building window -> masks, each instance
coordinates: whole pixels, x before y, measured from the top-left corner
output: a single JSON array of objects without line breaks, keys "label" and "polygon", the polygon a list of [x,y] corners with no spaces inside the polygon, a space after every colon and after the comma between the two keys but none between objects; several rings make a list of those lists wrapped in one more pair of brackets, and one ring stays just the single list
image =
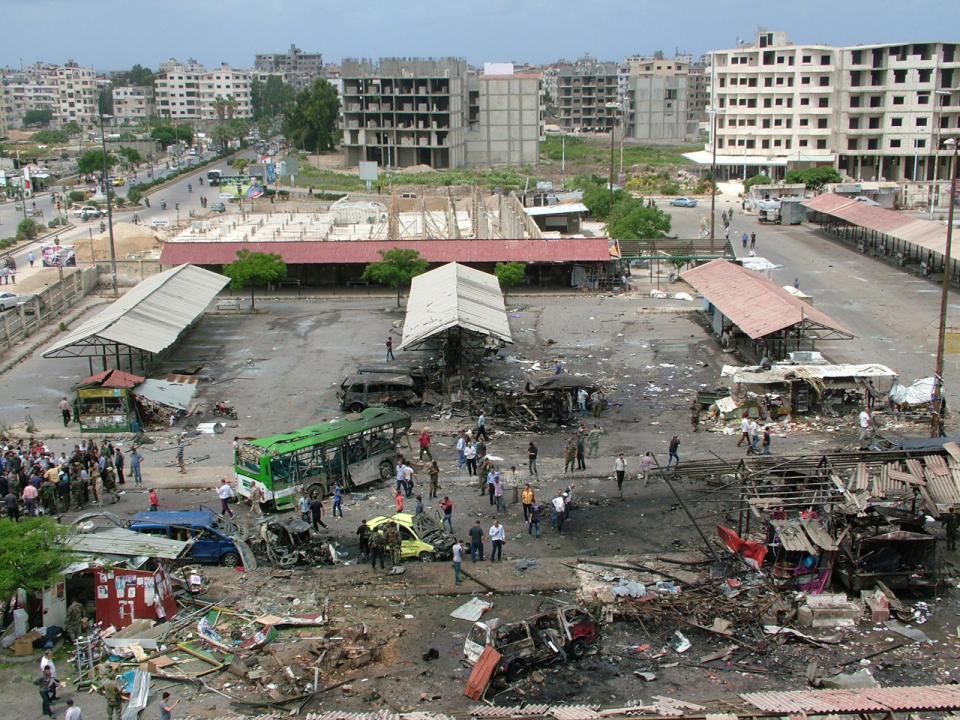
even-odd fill
[{"label": "building window", "polygon": [[891,139],[888,145],[892,148],[900,148],[901,146],[901,140],[899,139]]},{"label": "building window", "polygon": [[764,149],[769,149],[770,147],[770,140],[768,139],[763,139],[761,142],[761,148]]},{"label": "building window", "polygon": [[925,117],[920,117],[916,118],[916,126],[921,127],[926,127],[927,125],[927,118]]},{"label": "building window", "polygon": [[801,81],[801,85],[809,85],[810,83],[810,76],[802,76]]},{"label": "building window", "polygon": [[812,61],[812,56],[810,55],[803,55],[801,59],[801,63],[806,64],[810,64]]},{"label": "building window", "polygon": [[769,129],[771,126],[771,120],[768,118],[764,118],[762,121],[762,127],[765,129]]},{"label": "building window", "polygon": [[774,126],[777,127],[781,127],[784,121],[780,118],[776,118],[775,120],[774,118]]},{"label": "building window", "polygon": [[775,103],[776,106],[782,106],[783,104],[783,98],[776,98]]},{"label": "building window", "polygon": [[763,107],[766,108],[771,108],[772,106],[772,99],[770,98],[764,98],[763,103]]},{"label": "building window", "polygon": [[903,118],[901,117],[895,117],[891,118],[891,126],[894,127],[901,127],[903,123]]},{"label": "building window", "polygon": [[808,97],[802,97],[800,100],[800,105],[803,106],[808,106],[810,103],[810,98]]},{"label": "building window", "polygon": [[917,139],[916,142],[916,147],[919,148],[923,148],[927,145],[925,139]]},{"label": "building window", "polygon": [[848,123],[848,129],[859,129],[860,121],[859,117],[850,117]]},{"label": "building window", "polygon": [[880,126],[881,118],[878,116],[873,116],[868,119],[868,127],[871,129],[879,129],[881,125]]},{"label": "building window", "polygon": [[892,104],[895,105],[903,105],[904,103],[904,96],[893,96]]},{"label": "building window", "polygon": [[917,98],[917,104],[928,104],[930,96],[926,93],[918,93]]},{"label": "building window", "polygon": [[783,64],[785,60],[784,56],[777,56],[777,63],[779,64]]},{"label": "building window", "polygon": [[827,143],[826,139],[818,139],[816,142],[816,148],[819,149],[826,149],[827,145]]},{"label": "building window", "polygon": [[821,55],[820,60],[820,64],[823,66],[830,65],[832,59],[830,55]]},{"label": "building window", "polygon": [[829,99],[826,97],[821,97],[818,101],[818,107],[822,108],[826,108],[829,107]]},{"label": "building window", "polygon": [[828,125],[828,122],[826,118],[819,118],[817,122],[817,125],[818,129],[827,129]]},{"label": "building window", "polygon": [[894,82],[900,84],[904,83],[906,80],[907,69],[895,69],[893,72],[894,78]]},{"label": "building window", "polygon": [[807,147],[808,143],[807,139],[800,139],[798,142],[798,146],[801,147]]},{"label": "building window", "polygon": [[861,97],[858,95],[852,95],[849,100],[851,108],[859,108],[861,105]]},{"label": "building window", "polygon": [[799,126],[802,127],[807,127],[809,123],[809,122],[808,118],[801,118],[799,121]]},{"label": "building window", "polygon": [[774,147],[781,147],[781,140],[779,139],[775,139],[774,142]]},{"label": "building window", "polygon": [[878,148],[879,140],[876,138],[871,138],[867,140],[867,150],[877,150]]},{"label": "building window", "polygon": [[764,87],[772,87],[773,85],[773,78],[771,77],[766,77],[764,80]]},{"label": "building window", "polygon": [[848,150],[854,150],[858,149],[859,140],[851,138],[852,139],[848,139]]},{"label": "building window", "polygon": [[825,87],[829,86],[829,76],[821,76],[819,79],[819,84],[821,87]]},{"label": "building window", "polygon": [[919,69],[918,72],[919,78],[919,82],[924,83],[930,82],[932,75],[932,69]]},{"label": "building window", "polygon": [[850,78],[850,83],[851,87],[859,87],[861,84],[861,71],[851,71],[849,76]]},{"label": "building window", "polygon": [[882,107],[882,96],[875,95],[870,97],[870,107]]}]

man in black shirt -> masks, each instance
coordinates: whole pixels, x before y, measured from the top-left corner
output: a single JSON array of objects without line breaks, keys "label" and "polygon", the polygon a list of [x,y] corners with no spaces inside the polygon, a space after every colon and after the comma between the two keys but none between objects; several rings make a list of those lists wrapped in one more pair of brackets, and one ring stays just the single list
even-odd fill
[{"label": "man in black shirt", "polygon": [[475,564],[478,555],[481,562],[484,560],[484,555],[483,544],[485,534],[478,519],[470,529],[468,533],[470,540],[470,547],[471,559]]},{"label": "man in black shirt", "polygon": [[315,492],[309,505],[312,518],[313,529],[318,530],[318,525],[326,529],[328,528],[322,519],[324,511],[322,502]]}]

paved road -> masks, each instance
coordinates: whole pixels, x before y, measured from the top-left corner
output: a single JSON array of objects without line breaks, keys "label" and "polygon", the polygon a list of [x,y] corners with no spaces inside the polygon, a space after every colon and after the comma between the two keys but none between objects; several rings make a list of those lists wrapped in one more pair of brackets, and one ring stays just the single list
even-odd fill
[{"label": "paved road", "polygon": [[[813,226],[785,226],[761,224],[752,216],[746,216],[737,211],[732,224],[731,235],[737,255],[747,254],[738,239],[742,232],[757,232],[757,254],[783,266],[773,274],[778,284],[790,284],[797,277],[801,290],[813,296],[814,305],[857,334],[855,339],[847,341],[825,341],[818,346],[834,362],[880,362],[899,372],[905,384],[933,374],[939,314],[940,285],[915,276],[821,236]],[[683,237],[695,237],[698,219],[709,214],[709,205],[696,208],[669,208],[674,221],[673,232]],[[947,355],[945,363],[946,394],[951,405],[960,404],[960,366],[956,356]],[[948,326],[960,326],[960,297],[953,295],[949,308]],[[739,203],[724,200],[717,203],[718,218],[720,211]]]}]

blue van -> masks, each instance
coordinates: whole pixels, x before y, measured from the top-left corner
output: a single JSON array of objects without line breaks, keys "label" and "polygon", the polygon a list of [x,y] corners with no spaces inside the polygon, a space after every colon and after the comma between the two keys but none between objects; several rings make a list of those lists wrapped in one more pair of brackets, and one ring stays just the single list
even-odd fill
[{"label": "blue van", "polygon": [[140,512],[134,515],[129,526],[133,531],[185,541],[194,540],[188,551],[190,557],[196,562],[235,567],[242,564],[246,569],[255,569],[257,564],[252,552],[235,524],[207,507],[201,506],[201,510],[193,511]]}]

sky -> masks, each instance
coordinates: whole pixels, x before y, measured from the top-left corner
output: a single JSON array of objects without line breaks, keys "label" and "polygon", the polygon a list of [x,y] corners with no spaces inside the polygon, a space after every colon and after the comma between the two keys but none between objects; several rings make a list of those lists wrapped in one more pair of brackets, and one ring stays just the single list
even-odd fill
[{"label": "sky", "polygon": [[285,52],[292,43],[307,52],[322,52],[326,63],[347,58],[463,56],[472,65],[495,61],[547,63],[561,59],[573,60],[585,54],[616,62],[628,55],[654,52],[703,54],[709,50],[734,47],[738,39],[752,39],[759,26],[786,31],[791,42],[848,45],[888,42],[960,41],[960,0],[802,0],[796,3],[747,0],[551,0],[172,0],[150,2],[122,0],[0,0],[0,66],[16,67],[38,61],[60,64],[70,59],[100,71],[128,69],[136,63],[155,69],[163,60],[193,58],[209,68],[226,62],[239,69],[252,67],[256,52]]}]

